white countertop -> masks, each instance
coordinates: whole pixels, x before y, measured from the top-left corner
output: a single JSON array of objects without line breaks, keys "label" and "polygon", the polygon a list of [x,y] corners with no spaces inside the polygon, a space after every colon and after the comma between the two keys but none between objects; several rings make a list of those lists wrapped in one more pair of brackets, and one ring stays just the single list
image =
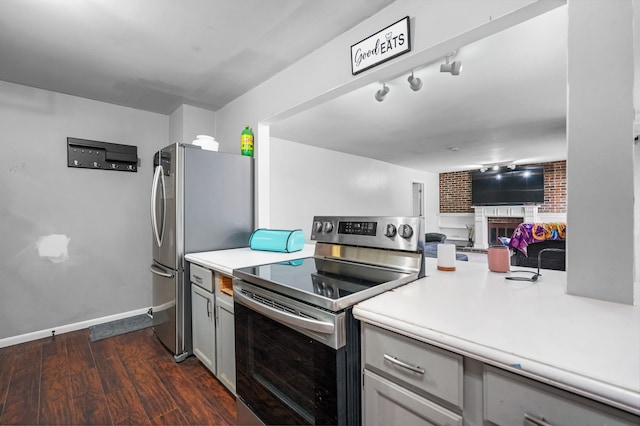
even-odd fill
[{"label": "white countertop", "polygon": [[287,253],[253,250],[249,247],[243,248],[195,253],[185,254],[186,260],[222,273],[231,276],[234,269],[284,261],[314,256],[315,244],[305,244],[304,248],[300,251]]},{"label": "white countertop", "polygon": [[353,311],[356,318],[409,336],[546,382],[640,414],[640,307],[608,302],[566,294],[566,272],[542,270],[543,276],[535,283],[504,280],[505,274],[490,272],[485,263],[471,262],[456,262],[457,271],[451,272],[437,271],[436,259],[426,258],[427,277],[358,304]]}]

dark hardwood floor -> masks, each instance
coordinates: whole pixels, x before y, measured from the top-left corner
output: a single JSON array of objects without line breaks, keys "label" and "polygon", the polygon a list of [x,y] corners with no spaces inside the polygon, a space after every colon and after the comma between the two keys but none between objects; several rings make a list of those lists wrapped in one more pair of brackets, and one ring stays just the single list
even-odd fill
[{"label": "dark hardwood floor", "polygon": [[236,424],[235,397],[193,355],[178,365],[149,328],[137,331],[95,342],[90,342],[88,329],[77,331],[0,349],[0,424],[43,425],[123,425],[127,424],[200,425]]}]

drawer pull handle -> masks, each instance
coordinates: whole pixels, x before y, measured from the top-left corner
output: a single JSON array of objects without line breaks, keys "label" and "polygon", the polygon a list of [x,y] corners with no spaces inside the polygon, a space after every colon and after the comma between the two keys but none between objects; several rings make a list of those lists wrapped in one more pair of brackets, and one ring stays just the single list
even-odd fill
[{"label": "drawer pull handle", "polygon": [[552,426],[551,424],[545,421],[543,417],[542,418],[538,418],[534,416],[527,413],[524,413],[524,419],[529,422],[537,426]]},{"label": "drawer pull handle", "polygon": [[385,360],[404,368],[417,373],[424,375],[425,372],[426,371],[418,366],[415,366],[411,365],[399,360],[395,357],[391,356],[387,354],[384,354],[383,356]]}]

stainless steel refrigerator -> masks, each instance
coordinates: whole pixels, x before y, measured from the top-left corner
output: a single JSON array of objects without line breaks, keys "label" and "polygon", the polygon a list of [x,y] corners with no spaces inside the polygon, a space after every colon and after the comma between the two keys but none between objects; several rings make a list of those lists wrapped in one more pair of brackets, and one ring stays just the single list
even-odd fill
[{"label": "stainless steel refrigerator", "polygon": [[176,362],[182,361],[192,353],[191,311],[191,296],[188,270],[184,257],[186,253],[247,247],[254,224],[254,181],[253,158],[244,156],[205,150],[193,145],[176,143],[168,146],[154,154],[154,173],[151,192],[151,212],[153,261],[150,268],[152,275],[152,305],[153,328],[160,341],[173,353]]}]

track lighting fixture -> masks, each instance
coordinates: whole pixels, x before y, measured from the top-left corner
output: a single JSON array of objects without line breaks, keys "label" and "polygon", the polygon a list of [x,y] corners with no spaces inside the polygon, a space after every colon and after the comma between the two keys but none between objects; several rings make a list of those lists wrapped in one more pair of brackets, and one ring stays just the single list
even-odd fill
[{"label": "track lighting fixture", "polygon": [[380,102],[382,102],[389,91],[389,89],[384,82],[383,85],[381,89],[377,91],[375,95],[375,99]]},{"label": "track lighting fixture", "polygon": [[409,82],[410,87],[413,91],[417,91],[421,89],[423,85],[422,81],[420,78],[414,77],[414,73],[412,72],[407,81]]},{"label": "track lighting fixture", "polygon": [[461,61],[457,61],[449,62],[451,58],[455,55],[455,52],[451,54],[446,56],[445,61],[446,59],[446,64],[441,64],[440,69],[441,72],[448,72],[452,74],[453,75],[459,75],[461,71],[462,67],[462,63]]},{"label": "track lighting fixture", "polygon": [[483,173],[490,169],[494,171],[498,171],[501,167],[505,167],[511,170],[515,170],[517,166],[515,163],[511,162],[512,163],[508,163],[502,162],[504,163],[492,164],[486,164],[481,166],[479,170]]}]

